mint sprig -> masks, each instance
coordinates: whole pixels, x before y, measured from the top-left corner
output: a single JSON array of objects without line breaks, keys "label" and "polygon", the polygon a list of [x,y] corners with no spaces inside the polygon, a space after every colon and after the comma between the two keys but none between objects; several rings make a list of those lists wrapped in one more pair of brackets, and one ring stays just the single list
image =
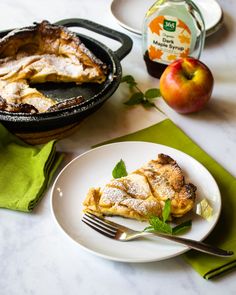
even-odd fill
[{"label": "mint sprig", "polygon": [[171,225],[167,223],[168,220],[170,216],[171,210],[171,200],[167,199],[165,203],[165,205],[162,212],[162,219],[156,216],[152,216],[149,218],[149,222],[150,226],[146,227],[143,231],[153,232],[157,232],[175,235],[184,233],[185,232],[190,229],[192,225],[192,221],[190,220],[184,222],[174,227],[171,227]]},{"label": "mint sprig", "polygon": [[128,175],[126,168],[126,166],[123,160],[121,159],[116,165],[113,170],[112,173],[113,178],[120,178]]},{"label": "mint sprig", "polygon": [[154,107],[163,113],[154,103],[155,100],[161,97],[160,89],[156,88],[151,88],[147,90],[144,92],[139,88],[137,83],[132,75],[127,75],[122,77],[121,82],[124,82],[128,84],[129,88],[132,93],[128,100],[123,104],[130,106],[135,105],[142,104],[145,108]]},{"label": "mint sprig", "polygon": [[137,86],[137,82],[135,81],[134,77],[130,75],[125,75],[127,76],[123,76],[121,80],[121,82],[126,82],[129,86],[129,87],[131,90],[135,87]]},{"label": "mint sprig", "polygon": [[156,216],[152,216],[151,218],[150,216],[149,222],[150,226],[147,227],[143,230],[151,232],[156,232],[154,231],[170,234],[172,234],[172,229],[170,225],[162,220]]}]

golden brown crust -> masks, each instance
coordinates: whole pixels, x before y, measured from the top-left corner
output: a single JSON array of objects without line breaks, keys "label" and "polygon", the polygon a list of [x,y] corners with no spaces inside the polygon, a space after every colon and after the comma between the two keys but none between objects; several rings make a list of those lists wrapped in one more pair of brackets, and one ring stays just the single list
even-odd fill
[{"label": "golden brown crust", "polygon": [[195,196],[196,187],[192,184],[186,184],[182,170],[176,162],[176,161],[167,155],[159,154],[157,160],[151,160],[140,169],[138,172],[146,176],[149,183],[155,196],[160,202],[164,203],[167,199],[171,199],[171,212],[173,216],[181,216],[185,214],[193,208],[195,200],[196,194]]},{"label": "golden brown crust", "polygon": [[7,103],[5,99],[3,99],[0,95],[0,110],[3,111],[11,113],[19,113],[30,114],[30,115],[38,113],[38,111],[33,105],[21,103],[19,104],[15,104]]},{"label": "golden brown crust", "polygon": [[52,112],[61,110],[70,108],[74,106],[78,105],[84,101],[85,101],[83,97],[81,96],[77,96],[79,97],[74,97],[57,103],[48,108],[46,112]]},{"label": "golden brown crust", "polygon": [[58,25],[54,25],[49,23],[49,22],[45,20],[40,23],[34,23],[36,25],[14,30],[5,36],[0,40],[0,58],[13,57],[20,53],[30,55],[43,53],[44,54],[67,55],[74,55],[81,60],[85,66],[96,66],[101,69],[101,74],[106,71],[106,65],[99,59],[84,45],[76,34],[70,31],[65,27]]},{"label": "golden brown crust", "polygon": [[156,175],[163,175],[161,176],[167,179],[168,179],[169,184],[175,189],[173,190],[179,191],[183,185],[184,183],[184,176],[181,169],[178,165],[175,160],[168,156],[163,154],[159,154],[157,159],[156,160],[152,160],[150,161],[139,170],[143,173],[145,172],[148,173],[148,172],[153,173]]},{"label": "golden brown crust", "polygon": [[16,82],[11,82],[0,80],[0,94],[5,102],[5,107],[0,108],[2,110],[14,113],[21,113],[34,114],[40,112],[44,112],[50,107],[56,103],[55,101],[45,96],[40,92],[36,89],[29,86],[25,80],[20,80]]}]

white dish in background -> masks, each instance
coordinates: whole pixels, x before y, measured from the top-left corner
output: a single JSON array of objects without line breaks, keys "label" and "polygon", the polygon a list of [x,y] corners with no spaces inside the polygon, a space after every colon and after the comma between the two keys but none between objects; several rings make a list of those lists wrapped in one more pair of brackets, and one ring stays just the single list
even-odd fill
[{"label": "white dish in background", "polygon": [[[65,167],[58,176],[53,185],[51,196],[51,206],[56,222],[65,234],[85,249],[104,258],[117,261],[130,262],[148,262],[161,260],[176,256],[189,250],[187,247],[157,237],[129,242],[121,242],[110,239],[100,234],[89,227],[81,221],[82,215],[82,203],[90,187],[98,187],[103,186],[112,178],[111,174],[114,167],[119,160],[123,159],[126,165],[128,172],[132,172],[148,161],[156,158],[158,153],[164,153],[174,158],[183,170],[187,182],[193,182],[197,187],[197,203],[201,199],[205,198],[209,201],[213,208],[214,214],[209,222],[192,213],[187,217],[192,219],[192,228],[183,236],[197,240],[203,240],[213,229],[219,217],[221,206],[221,199],[218,187],[214,179],[205,167],[188,155],[175,149],[162,145],[144,142],[120,142],[99,147],[91,150],[83,154],[76,158]],[[132,228],[142,230],[148,223],[117,217],[109,217],[114,221],[128,226]]]},{"label": "white dish in background", "polygon": [[[126,29],[136,34],[141,35],[142,28],[142,24],[145,14],[149,8],[156,1],[152,0],[113,0],[111,4],[111,11],[113,15],[119,24]],[[213,0],[192,0],[199,8],[203,16],[205,22],[206,32],[206,36],[209,36],[215,32],[219,29],[223,22],[223,13],[221,8],[217,1]]]}]

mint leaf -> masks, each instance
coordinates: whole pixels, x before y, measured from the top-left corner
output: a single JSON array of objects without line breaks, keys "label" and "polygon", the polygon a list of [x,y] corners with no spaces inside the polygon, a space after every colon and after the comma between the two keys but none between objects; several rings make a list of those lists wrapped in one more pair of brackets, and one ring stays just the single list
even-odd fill
[{"label": "mint leaf", "polygon": [[172,230],[171,226],[158,218],[159,217],[154,216],[149,219],[149,224],[150,222],[151,227],[148,227],[144,229],[147,231],[154,231],[161,232],[165,233],[172,234]]},{"label": "mint leaf", "polygon": [[129,99],[129,100],[124,103],[125,104],[131,106],[129,105],[134,105],[142,103],[143,99],[143,93],[139,92],[137,92],[133,94]]},{"label": "mint leaf", "polygon": [[170,214],[171,208],[171,201],[172,200],[168,199],[165,201],[165,205],[162,212],[162,217],[164,222],[166,222],[168,219]]},{"label": "mint leaf", "polygon": [[155,107],[155,104],[147,100],[143,100],[142,103],[142,104],[145,108],[154,107]]},{"label": "mint leaf", "polygon": [[172,228],[171,225],[166,222],[169,218],[171,211],[171,201],[172,200],[168,199],[165,201],[165,205],[162,212],[162,220],[158,217],[157,216],[153,216],[149,218],[149,223],[150,225],[145,228],[144,231],[153,232],[160,232],[168,234],[172,234],[174,235],[181,234],[190,229],[192,225],[192,221],[190,220],[184,222]]},{"label": "mint leaf", "polygon": [[181,234],[185,232],[191,228],[192,224],[192,220],[187,220],[189,221],[186,221],[172,228],[172,232],[174,235],[179,234]]},{"label": "mint leaf", "polygon": [[123,76],[121,80],[121,82],[132,83],[136,83],[133,77],[134,76],[129,75],[125,75],[127,76]]},{"label": "mint leaf", "polygon": [[123,76],[121,80],[121,84],[122,82],[126,82],[129,86],[131,88],[135,87],[137,84],[134,78],[132,77],[134,76],[128,75],[124,76]]},{"label": "mint leaf", "polygon": [[153,99],[161,96],[160,91],[159,89],[155,88],[150,88],[152,89],[148,89],[145,93],[146,94],[144,94],[147,99]]},{"label": "mint leaf", "polygon": [[113,170],[112,173],[113,178],[120,178],[128,175],[126,168],[126,166],[123,160],[121,159],[116,165]]}]

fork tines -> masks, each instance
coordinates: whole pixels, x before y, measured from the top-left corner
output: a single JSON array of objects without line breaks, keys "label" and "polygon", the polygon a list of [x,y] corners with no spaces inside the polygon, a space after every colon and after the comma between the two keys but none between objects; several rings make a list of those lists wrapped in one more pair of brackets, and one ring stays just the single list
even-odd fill
[{"label": "fork tines", "polygon": [[116,236],[117,230],[118,229],[104,221],[103,219],[91,213],[87,212],[86,212],[83,217],[82,220],[83,222],[98,232],[110,238],[113,238],[113,240]]}]

